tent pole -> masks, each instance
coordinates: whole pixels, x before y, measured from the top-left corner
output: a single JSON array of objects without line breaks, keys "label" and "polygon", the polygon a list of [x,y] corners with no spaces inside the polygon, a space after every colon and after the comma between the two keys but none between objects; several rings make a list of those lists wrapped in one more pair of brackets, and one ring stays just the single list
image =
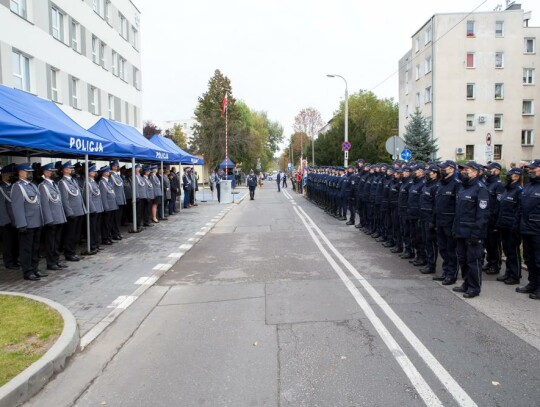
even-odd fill
[{"label": "tent pole", "polygon": [[87,253],[91,253],[91,248],[90,213],[90,194],[89,187],[90,189],[89,180],[88,153],[85,156],[85,171],[86,193],[86,206],[87,214],[86,212],[87,230]]},{"label": "tent pole", "polygon": [[203,199],[202,198],[201,202],[208,202],[205,199],[205,192],[204,181],[205,171],[204,162],[202,165],[202,177]]},{"label": "tent pole", "polygon": [[132,230],[135,234],[138,230],[137,219],[137,203],[136,205],[137,200],[136,195],[137,197],[137,183],[135,165],[135,157],[132,157],[132,203],[133,223]]},{"label": "tent pole", "polygon": [[163,219],[165,218],[164,213],[165,213],[164,202],[165,204],[165,200],[164,181],[163,183],[164,178],[164,174],[163,161],[161,161],[161,183],[162,197],[161,202],[162,200],[161,209],[161,214],[159,214]]}]

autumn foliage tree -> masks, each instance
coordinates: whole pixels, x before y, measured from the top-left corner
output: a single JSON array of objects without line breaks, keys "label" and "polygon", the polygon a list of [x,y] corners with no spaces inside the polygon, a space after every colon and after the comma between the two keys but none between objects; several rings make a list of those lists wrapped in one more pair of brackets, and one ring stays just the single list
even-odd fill
[{"label": "autumn foliage tree", "polygon": [[323,127],[324,123],[321,116],[320,112],[315,109],[311,107],[303,109],[295,116],[293,128],[296,133],[302,133],[308,136],[311,140],[311,151],[310,160],[314,166],[315,161],[314,146],[314,142],[319,130]]}]

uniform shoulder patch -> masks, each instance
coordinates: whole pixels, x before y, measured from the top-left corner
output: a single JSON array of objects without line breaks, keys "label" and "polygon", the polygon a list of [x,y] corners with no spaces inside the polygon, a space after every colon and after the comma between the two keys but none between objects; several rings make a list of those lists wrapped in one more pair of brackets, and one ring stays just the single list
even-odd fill
[{"label": "uniform shoulder patch", "polygon": [[479,204],[480,209],[486,209],[488,204],[487,200],[481,200],[480,199]]}]

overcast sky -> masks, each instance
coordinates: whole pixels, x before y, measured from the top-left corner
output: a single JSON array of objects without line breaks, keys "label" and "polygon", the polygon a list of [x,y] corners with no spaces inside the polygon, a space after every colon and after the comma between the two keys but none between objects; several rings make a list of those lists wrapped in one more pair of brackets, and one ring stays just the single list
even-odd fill
[{"label": "overcast sky", "polygon": [[[141,12],[143,103],[143,119],[158,121],[191,118],[199,96],[207,90],[208,81],[217,68],[231,80],[234,96],[244,101],[252,109],[266,111],[271,119],[282,124],[286,140],[291,135],[294,117],[301,109],[310,106],[320,111],[324,121],[329,121],[344,95],[344,82],[338,78],[327,78],[325,74],[340,74],[347,79],[350,94],[362,89],[371,90],[379,97],[398,98],[398,60],[412,47],[411,37],[434,13],[469,12],[480,6],[477,11],[491,11],[500,3],[505,7],[505,0],[413,0],[407,1],[321,0],[134,0]],[[538,26],[540,7],[538,0],[523,0],[522,9],[533,11],[531,25]]]}]

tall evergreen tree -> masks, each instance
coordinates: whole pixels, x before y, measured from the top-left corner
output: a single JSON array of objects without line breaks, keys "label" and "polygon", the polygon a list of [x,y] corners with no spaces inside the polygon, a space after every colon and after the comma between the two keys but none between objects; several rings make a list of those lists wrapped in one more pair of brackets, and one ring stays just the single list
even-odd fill
[{"label": "tall evergreen tree", "polygon": [[431,132],[429,126],[429,122],[422,116],[421,111],[417,108],[410,121],[405,127],[406,131],[404,137],[407,147],[411,150],[413,159],[419,161],[424,161],[426,162],[436,160],[436,153],[438,150],[436,143],[437,140],[431,137]]}]

